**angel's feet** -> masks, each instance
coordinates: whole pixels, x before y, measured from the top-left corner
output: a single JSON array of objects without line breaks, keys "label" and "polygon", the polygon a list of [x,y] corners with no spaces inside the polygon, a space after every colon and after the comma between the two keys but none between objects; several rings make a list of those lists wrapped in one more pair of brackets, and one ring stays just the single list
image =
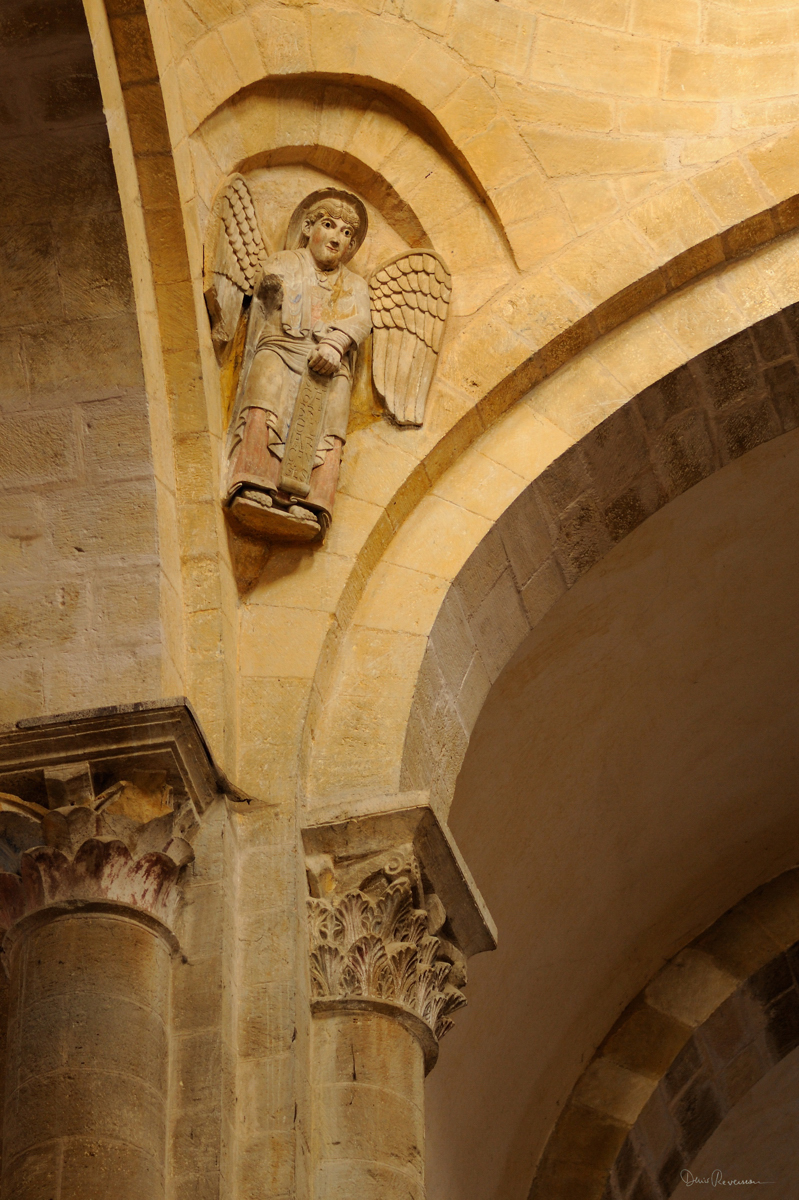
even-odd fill
[{"label": "angel's feet", "polygon": [[236,522],[248,531],[268,540],[283,541],[312,541],[322,534],[322,526],[312,511],[299,504],[292,504],[286,508],[278,506],[270,494],[260,489],[247,487],[240,490],[230,503],[230,511]]},{"label": "angel's feet", "polygon": [[321,528],[313,512],[301,505],[293,504],[289,507],[289,513],[294,519],[307,524],[313,524],[317,530]]},{"label": "angel's feet", "polygon": [[240,490],[237,497],[242,499],[249,503],[253,503],[265,508],[271,508],[273,505],[273,499],[271,495],[263,489],[251,487],[245,487]]}]

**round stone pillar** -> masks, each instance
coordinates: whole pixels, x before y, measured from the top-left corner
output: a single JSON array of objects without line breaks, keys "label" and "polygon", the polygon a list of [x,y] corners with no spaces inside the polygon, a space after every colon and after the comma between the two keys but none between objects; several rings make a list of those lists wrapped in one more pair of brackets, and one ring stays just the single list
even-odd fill
[{"label": "round stone pillar", "polygon": [[168,1065],[168,1017],[170,961],[177,944],[170,930],[179,900],[178,879],[182,866],[194,856],[189,845],[180,835],[184,817],[145,797],[138,788],[122,784],[96,802],[47,810],[5,797],[0,815],[6,860],[17,853],[16,871],[0,873],[0,920],[4,928],[3,955],[10,982],[10,994],[0,1200],[164,1200]]},{"label": "round stone pillar", "polygon": [[167,1015],[170,961],[173,939],[163,924],[129,907],[86,903],[76,908],[47,907],[20,920],[6,939],[10,997],[4,1121],[2,1198],[8,1200],[164,1200],[168,1050]]},{"label": "round stone pillar", "polygon": [[318,1011],[314,1018],[314,1039],[315,1184],[315,1200],[421,1200],[424,1196],[424,1053],[418,1037],[400,1018],[400,1013],[374,1010],[359,1012]]},{"label": "round stone pillar", "polygon": [[452,1014],[465,1003],[466,955],[495,946],[494,927],[454,845],[428,806],[416,806],[303,830],[309,886],[308,915],[310,942],[313,1200],[424,1200],[424,1077],[437,1061],[439,1040],[452,1025]]}]

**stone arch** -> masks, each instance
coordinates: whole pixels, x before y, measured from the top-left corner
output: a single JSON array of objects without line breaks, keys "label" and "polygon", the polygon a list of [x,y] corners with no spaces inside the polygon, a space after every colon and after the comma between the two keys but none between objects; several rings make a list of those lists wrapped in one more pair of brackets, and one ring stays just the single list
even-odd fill
[{"label": "stone arch", "polygon": [[419,675],[405,743],[400,787],[404,790],[427,789],[443,803],[449,800],[472,727],[489,689],[522,641],[560,596],[616,544],[661,507],[732,460],[799,425],[799,303],[710,348],[634,397],[557,458],[505,511],[456,576],[436,618]]},{"label": "stone arch", "polygon": [[261,81],[239,92],[230,103],[212,113],[190,138],[197,184],[196,208],[198,229],[205,228],[219,182],[235,171],[279,164],[304,162],[356,188],[387,217],[410,243],[425,237],[442,252],[460,283],[460,313],[473,312],[517,276],[504,229],[478,178],[450,153],[437,122],[391,100],[374,85],[315,75]]},{"label": "stone arch", "polygon": [[[472,190],[473,201],[487,208],[499,232],[504,236],[502,220],[479,176],[437,117],[412,97],[375,79],[352,79],[345,76],[316,72],[261,80],[243,89],[227,102],[235,111],[243,105],[245,110],[239,118],[239,124],[245,127],[249,120],[248,101],[258,98],[267,103],[278,101],[281,107],[278,134],[286,143],[293,129],[302,134],[309,149],[327,150],[323,168],[329,170],[336,166],[336,156],[361,141],[367,145],[370,159],[380,152],[390,160],[392,145],[402,133],[388,133],[389,128],[405,130],[432,148],[439,157],[448,161]],[[260,138],[269,140],[274,131],[272,123],[262,110],[259,114]],[[363,120],[358,125],[358,117],[369,114],[374,124],[382,125],[379,136],[383,143],[377,151],[375,134]],[[219,110],[215,110],[202,125],[212,124]],[[249,133],[242,130],[241,137],[249,139]],[[337,151],[331,156],[330,141]],[[314,134],[320,134],[318,145]]]},{"label": "stone arch", "polygon": [[[367,536],[348,529],[349,567],[337,562],[336,596],[323,586],[307,608],[308,578],[296,588],[287,580],[279,601],[288,630],[298,609],[303,611],[303,640],[310,629],[317,680],[304,733],[308,750],[328,691],[339,638],[347,628],[374,568],[404,521],[452,464],[533,386],[603,338],[673,297],[675,311],[685,297],[679,290],[711,269],[724,269],[757,246],[779,248],[779,238],[797,225],[796,175],[792,136],[742,151],[731,165],[753,185],[728,205],[711,198],[712,168],[653,196],[633,229],[626,213],[585,237],[536,251],[523,265],[532,272],[523,279],[498,286],[487,267],[479,286],[468,290],[480,299],[479,317],[461,323],[445,347],[426,429],[404,437],[401,451],[391,429],[361,429],[373,463],[388,443],[395,454]],[[375,79],[387,94],[404,82],[459,146],[453,117],[468,88],[477,86],[482,101],[489,98],[477,78],[444,70],[452,52],[407,28],[412,43],[407,61],[385,35],[385,21],[317,6],[302,13],[266,6],[230,21],[204,20],[186,41],[192,47],[179,62],[173,61],[166,18],[153,27],[156,57],[167,88],[170,128],[194,282],[195,326],[205,320],[198,288],[203,196],[219,183],[219,163],[201,147],[192,159],[199,138],[184,136],[217,110],[221,128],[233,98],[249,86],[322,73],[336,84],[370,85]],[[199,564],[191,579],[191,597],[204,607],[192,613],[197,644],[210,647],[197,680],[205,695],[217,695],[220,684],[231,688],[236,597],[225,554],[220,552],[212,483],[219,456],[217,395],[206,404],[209,433],[193,424],[180,444],[194,456],[186,478],[204,476],[191,517],[202,515],[203,553],[186,555]],[[507,230],[530,224],[514,206],[519,190],[478,167],[474,165]],[[366,63],[359,31],[380,27],[385,45]],[[206,350],[204,387],[215,392],[215,378],[204,328],[198,330],[201,351]],[[356,60],[336,59],[330,32],[352,31],[334,42],[345,56],[355,47]],[[697,225],[680,217],[698,204],[703,214]],[[249,53],[224,50],[234,34]],[[492,145],[517,145],[499,138],[492,122]],[[507,213],[500,207],[500,192],[509,203]],[[533,172],[523,178],[530,186],[538,178]],[[365,759],[362,773],[365,777],[373,760]],[[221,588],[215,577],[221,559]],[[506,119],[498,108],[492,121]],[[365,490],[359,477],[352,488]],[[312,670],[303,662],[302,678]]]},{"label": "stone arch", "polygon": [[[245,87],[262,79],[318,74],[351,86],[365,85],[383,93],[392,105],[411,106],[419,117],[438,126],[454,156],[474,179],[482,179],[488,166],[487,200],[506,224],[522,224],[536,216],[537,189],[531,189],[528,198],[503,192],[509,182],[521,175],[540,181],[543,177],[534,155],[507,118],[488,84],[482,78],[472,79],[452,50],[435,42],[406,22],[398,22],[387,39],[384,18],[370,14],[338,11],[319,5],[309,16],[306,30],[305,14],[271,13],[263,34],[264,64],[252,56],[246,64],[240,64],[236,82]],[[219,35],[213,30],[200,37],[178,70],[190,128],[196,128],[238,90],[229,72],[219,71]],[[463,131],[458,118],[458,106],[445,110],[445,101],[460,88],[468,88],[469,99],[492,126],[493,150],[489,153],[478,143],[469,147],[475,130]]]},{"label": "stone arch", "polygon": [[[378,791],[428,790],[446,809],[470,732],[491,682],[528,631],[530,618],[516,588],[507,615],[509,629],[494,628],[499,656],[487,670],[457,594],[469,578],[487,577],[502,590],[513,577],[499,528],[510,510],[524,530],[524,512],[547,479],[533,483],[561,455],[566,455],[551,474],[579,462],[578,478],[588,479],[579,442],[585,437],[601,475],[601,493],[607,504],[618,503],[612,514],[613,532],[604,525],[604,549],[701,476],[677,472],[668,477],[652,464],[646,485],[638,479],[634,447],[649,446],[640,407],[657,412],[658,386],[672,390],[720,387],[721,364],[742,354],[753,374],[735,402],[716,404],[709,392],[695,410],[709,441],[703,471],[708,474],[761,441],[794,427],[786,375],[796,371],[795,340],[786,323],[796,319],[790,304],[782,316],[768,317],[748,332],[748,321],[737,318],[738,333],[698,355],[674,356],[683,363],[653,387],[649,350],[638,364],[642,338],[651,340],[654,363],[663,362],[664,345],[649,316],[608,340],[615,347],[597,359],[586,353],[529,395],[448,472],[424,483],[428,491],[409,520],[400,511],[392,526],[380,530],[389,548],[361,583],[359,608],[348,595],[349,611],[328,636],[329,648],[322,654],[306,735],[309,802],[332,794],[333,779],[343,780],[350,796],[376,779]],[[713,277],[675,299],[672,315],[681,309],[692,328],[700,312],[711,328],[699,327],[694,337],[710,341],[718,307],[730,303]],[[541,590],[535,621],[595,558],[578,539],[564,568],[547,566],[535,583]],[[749,403],[765,403],[769,418],[746,432],[735,422]],[[541,569],[561,535],[539,515],[549,548],[535,566]],[[636,481],[642,488],[635,502],[620,495]],[[366,671],[362,664],[380,643],[378,661]],[[627,378],[639,387],[622,385],[621,368],[632,359]],[[608,498],[614,478],[620,479],[619,494]],[[772,359],[777,344],[787,349]],[[470,617],[487,597],[481,595]],[[383,703],[390,687],[391,705]],[[460,580],[449,597],[450,583]]]},{"label": "stone arch", "polygon": [[[158,499],[159,554],[165,579],[161,619],[169,644],[171,663],[163,684],[167,692],[183,692],[193,700],[220,757],[230,761],[236,722],[225,720],[221,697],[232,691],[232,654],[225,654],[231,631],[223,611],[235,604],[235,582],[230,570],[217,503],[222,414],[207,395],[207,364],[213,355],[209,333],[197,316],[202,312],[202,280],[192,272],[191,229],[186,220],[172,143],[180,136],[179,114],[172,109],[168,117],[162,75],[153,46],[153,33],[145,5],[137,0],[119,7],[104,0],[90,0],[85,6],[108,126],[131,264],[149,411]],[[188,551],[174,534],[177,528],[191,529],[192,544]]]},{"label": "stone arch", "polygon": [[799,1044],[799,873],[794,868],[754,891],[670,960],[625,1009],[578,1080],[550,1136],[533,1180],[529,1200],[557,1200],[578,1194],[585,1200],[621,1200],[642,1195],[668,1199],[680,1176],[731,1109],[773,1067]]},{"label": "stone arch", "polygon": [[286,145],[248,160],[239,167],[242,173],[261,167],[305,164],[337,177],[348,187],[356,190],[385,216],[391,226],[413,247],[429,247],[431,242],[413,208],[379,172],[372,171],[356,156],[346,151],[331,152],[325,147],[318,146]]},{"label": "stone arch", "polygon": [[[562,131],[532,140],[535,152],[519,131],[524,125],[525,102],[514,103],[512,90],[494,88],[469,62],[469,56],[488,66],[473,44],[459,53],[457,35],[449,44],[393,14],[341,11],[320,3],[307,12],[289,12],[266,1],[234,21],[216,6],[196,5],[186,34],[189,45],[176,67],[188,124],[193,129],[240,89],[262,78],[322,72],[357,82],[373,80],[384,90],[417,102],[439,117],[454,146],[475,167],[506,226],[520,266],[527,270],[541,254],[541,237],[533,225],[544,216],[548,232],[560,247],[571,244],[570,223],[558,196],[545,186],[546,200],[542,205],[542,183],[581,172],[576,163],[601,154],[600,146],[609,144],[607,134],[577,137]],[[697,192],[681,181],[679,194],[666,185],[641,224],[668,230],[669,240],[687,234],[683,249],[701,238],[688,233],[678,214],[679,202],[687,202],[693,225],[707,222],[706,200],[727,193],[719,206],[727,211],[724,227],[743,215],[739,199],[748,191],[750,204],[755,191],[753,171],[779,200],[796,194],[794,168],[787,166],[794,149],[743,135],[738,139],[719,141],[718,151],[729,158],[719,177],[714,169],[682,172],[685,178],[706,176]],[[622,140],[621,156],[632,151],[638,167],[656,167],[645,146],[634,144],[655,130],[645,125]],[[687,50],[681,66],[696,87],[698,63]],[[524,79],[523,64],[512,56],[498,68]],[[580,91],[581,81],[568,70],[560,82]],[[531,30],[517,30],[522,59]],[[582,266],[592,259],[596,270],[599,245],[595,240]],[[612,223],[614,244],[626,225],[622,219]],[[463,121],[464,109],[471,106],[478,115],[477,121]],[[256,52],[236,53],[244,40],[259,48]],[[664,64],[671,58],[669,42],[664,45]],[[730,184],[740,195],[730,204]],[[546,70],[537,78],[552,83]],[[589,25],[601,25],[603,21],[588,18]],[[541,47],[544,60],[552,51]],[[783,190],[789,174],[794,182]],[[527,187],[514,186],[522,178]]]}]

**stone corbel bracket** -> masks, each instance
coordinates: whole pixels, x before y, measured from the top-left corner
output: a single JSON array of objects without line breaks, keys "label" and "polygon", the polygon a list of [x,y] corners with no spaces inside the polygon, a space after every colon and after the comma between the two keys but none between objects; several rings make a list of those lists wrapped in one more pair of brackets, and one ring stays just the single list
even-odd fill
[{"label": "stone corbel bracket", "polygon": [[183,867],[194,859],[191,842],[209,805],[226,794],[241,799],[215,765],[191,709],[183,698],[174,700],[76,712],[26,721],[0,729],[0,929],[8,933],[21,920],[45,909],[92,905],[123,905],[172,928],[180,900],[179,879]]},{"label": "stone corbel bracket", "polygon": [[452,1026],[452,1014],[466,1002],[461,990],[466,982],[466,960],[474,954],[496,948],[496,928],[452,838],[427,804],[415,804],[402,808],[309,826],[302,830],[310,895],[308,902],[312,1010],[317,1013],[379,1011],[392,1015],[412,1030],[422,1044],[427,1072],[436,1062],[440,1037]]}]

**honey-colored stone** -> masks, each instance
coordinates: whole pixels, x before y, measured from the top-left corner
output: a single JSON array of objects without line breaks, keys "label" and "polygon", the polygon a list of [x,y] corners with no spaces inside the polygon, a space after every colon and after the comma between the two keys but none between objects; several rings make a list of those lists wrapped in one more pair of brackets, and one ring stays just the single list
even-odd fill
[{"label": "honey-colored stone", "polygon": [[524,477],[499,464],[495,456],[502,453],[495,439],[491,444],[495,451],[494,460],[477,450],[465,456],[441,477],[433,489],[434,494],[464,507],[471,508],[490,519],[495,519],[516,497],[524,486]]},{"label": "honey-colored stone", "polygon": [[682,354],[673,340],[653,316],[646,314],[621,326],[600,340],[591,354],[610,371],[617,380],[633,394],[641,391],[661,377],[666,371],[677,368],[682,360]]},{"label": "honey-colored stone", "polygon": [[[82,1139],[114,1139],[141,1168],[152,1163],[148,1176],[154,1195],[164,1195],[165,1049],[165,1015],[168,948],[159,935],[118,919],[76,915],[39,927],[17,948],[12,1017],[20,1042],[5,1094],[8,1107],[5,1129],[7,1155],[3,1178],[3,1193],[16,1196],[15,1177],[28,1157],[36,1158],[40,1146],[60,1137],[63,1158],[57,1172],[63,1196],[99,1190],[105,1169],[104,1157],[96,1156],[90,1166],[78,1150]],[[103,981],[109,952],[117,959],[113,969],[121,1007],[103,1001]],[[43,955],[44,945],[55,936],[60,947],[59,958],[40,957],[37,971],[24,970],[30,953]],[[76,968],[80,970],[89,992],[74,992]],[[76,1070],[79,1055],[88,1056],[81,1071]],[[26,1056],[26,1038],[36,1042]],[[79,1037],[80,1026],[87,1027],[84,1038]]]},{"label": "honey-colored stone", "polygon": [[597,232],[587,235],[580,244],[569,247],[561,256],[557,265],[557,274],[577,292],[597,304],[607,299],[626,285],[631,277],[641,278],[655,266],[654,252],[647,252],[642,245],[631,244],[620,221],[616,221]]},{"label": "honey-colored stone", "polygon": [[777,96],[791,90],[795,76],[795,67],[790,52],[785,49],[757,51],[742,53],[737,51],[702,49],[693,50],[685,47],[675,47],[669,54],[666,78],[666,98],[676,100],[715,100]]},{"label": "honey-colored stone", "polygon": [[587,173],[627,173],[650,170],[663,166],[666,146],[662,143],[634,139],[548,131],[526,126],[523,135],[541,161],[546,172],[550,177]]},{"label": "honey-colored stone", "polygon": [[708,1018],[713,1011],[729,996],[736,986],[735,978],[721,969],[706,955],[697,950],[686,950],[661,972],[645,992],[647,1003],[687,1025],[695,1027]]},{"label": "honey-colored stone", "polygon": [[687,139],[680,153],[680,163],[685,166],[703,166],[710,163],[714,163],[728,156],[737,152],[751,144],[751,134],[736,134],[730,136],[709,138]]},{"label": "honey-colored stone", "polygon": [[[270,639],[264,639],[261,634],[260,624],[264,617],[259,606],[245,612],[242,624],[240,650],[242,673],[249,676],[264,677],[310,678],[313,674],[321,643],[329,624],[329,616],[323,612],[314,612],[301,608],[291,610],[274,607],[268,615],[272,632]],[[299,658],[295,652],[298,645],[304,646],[304,654]]]},{"label": "honey-colored stone", "polygon": [[612,128],[614,121],[612,104],[600,98],[569,93],[558,87],[527,83],[523,85],[508,77],[499,74],[496,80],[496,91],[508,109],[517,120],[524,123],[606,132]]},{"label": "honey-colored stone", "polygon": [[559,191],[576,232],[583,233],[597,225],[602,224],[618,210],[619,203],[613,184],[607,180],[597,180],[582,178],[574,178],[562,181],[559,186]]},{"label": "honey-colored stone", "polygon": [[766,195],[761,192],[753,178],[740,162],[733,161],[703,172],[695,181],[695,189],[725,224],[731,224],[757,211],[759,205],[765,207],[767,203]]},{"label": "honey-colored stone", "polygon": [[436,114],[450,134],[459,140],[466,139],[485,129],[496,116],[498,109],[498,100],[493,90],[489,88],[482,78],[471,77],[438,108]]},{"label": "honey-colored stone", "polygon": [[532,15],[506,5],[495,8],[490,0],[469,0],[468,6],[461,0],[456,1],[449,44],[468,61],[483,67],[517,76],[523,75],[528,59],[536,22]]},{"label": "honey-colored stone", "polygon": [[444,34],[452,7],[452,0],[404,0],[403,9],[404,15],[424,29],[436,34]]},{"label": "honey-colored stone", "polygon": [[629,215],[632,222],[660,252],[669,257],[714,235],[718,227],[709,216],[705,208],[696,198],[687,184],[682,184],[632,209]]},{"label": "honey-colored stone", "polygon": [[796,42],[799,38],[799,20],[795,11],[788,7],[776,8],[771,11],[761,11],[754,26],[745,11],[721,11],[714,9],[709,12],[706,33],[707,40],[721,46],[742,47],[749,49],[755,47],[777,47]]},{"label": "honey-colored stone", "polygon": [[[752,996],[782,982],[755,932],[792,946],[791,888],[780,899],[758,886],[790,862],[791,669],[789,556],[773,552],[794,526],[789,466],[796,420],[796,12],[772,0],[539,0],[354,0],[346,5],[286,0],[85,0],[56,0],[45,13],[11,0],[3,24],[0,166],[0,386],[5,436],[0,449],[0,720],[23,723],[1,736],[11,745],[47,713],[187,696],[214,750],[212,823],[195,843],[168,973],[99,927],[74,956],[65,937],[36,944],[25,995],[62,971],[64,990],[32,1006],[20,1037],[0,987],[0,1062],[25,1106],[6,1125],[5,1189],[16,1200],[278,1197],[282,1200],[602,1197],[614,1159],[614,1189],[645,1194],[646,1179],[622,1179],[630,1144],[672,1185],[674,1111],[687,1147],[701,1115],[743,1101],[790,1033],[788,986],[766,1023]],[[253,181],[270,254],[282,249],[289,213],[315,187],[345,188],[364,198],[374,239],[352,266],[363,279],[393,255],[436,250],[452,271],[452,305],[422,428],[402,424],[369,388],[372,351],[360,353],[332,527],[314,549],[253,543],[226,527],[220,495],[244,329],[217,361],[202,291],[217,197],[237,171]],[[315,808],[344,821],[402,809],[400,786],[451,819],[500,911],[501,955],[475,964],[473,997],[423,1094],[417,1036],[386,1012],[348,1014],[330,1049],[332,1018],[312,1013],[304,907],[308,884],[297,828]],[[753,888],[746,922],[693,939]],[[727,1065],[717,1055],[736,1022],[752,1037]],[[680,657],[707,605],[714,610],[694,653]],[[696,1076],[699,1045],[712,1057],[714,1089]],[[734,616],[751,596],[761,601],[745,631]],[[36,765],[0,789],[34,789]],[[490,747],[524,741],[518,762]],[[755,753],[745,740],[768,717]]]},{"label": "honey-colored stone", "polygon": [[536,82],[571,86],[578,89],[612,93],[623,96],[655,96],[658,90],[657,43],[642,37],[634,38],[613,31],[542,17],[539,22],[531,63],[531,79]]},{"label": "honey-colored stone", "polygon": [[528,271],[532,269],[542,260],[554,254],[571,240],[572,232],[572,224],[564,214],[556,210],[551,210],[538,216],[510,225],[507,230],[508,238],[513,249],[515,259],[522,270]]},{"label": "honey-colored stone", "polygon": [[[666,9],[655,0],[632,0],[630,31],[636,34],[682,43],[695,43],[700,40],[701,20],[701,8],[698,0],[680,0]],[[719,40],[711,35],[707,39],[713,43]]]}]

